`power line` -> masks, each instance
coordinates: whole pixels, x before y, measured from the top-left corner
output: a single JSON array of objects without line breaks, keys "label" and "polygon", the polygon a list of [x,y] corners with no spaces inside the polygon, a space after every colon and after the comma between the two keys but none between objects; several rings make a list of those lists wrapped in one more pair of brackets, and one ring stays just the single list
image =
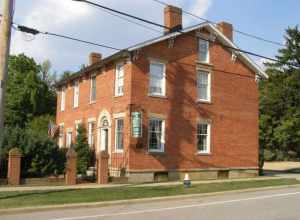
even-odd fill
[{"label": "power line", "polygon": [[17,30],[24,33],[28,33],[34,35],[42,34],[45,35],[53,36],[70,40],[79,42],[96,46],[102,47],[108,49],[119,51],[123,50],[121,49],[110,46],[102,44],[96,43],[89,41],[83,40],[70,36],[54,33],[50,32],[46,32],[40,31],[36,29],[21,25],[13,23],[16,25]]},{"label": "power line", "polygon": [[101,10],[102,11],[115,17],[117,17],[121,19],[134,24],[150,30],[157,33],[161,34],[161,31],[158,30],[142,24],[140,23],[138,23],[126,18],[127,17],[123,17],[119,15],[106,10],[101,9],[103,8],[99,8],[95,6],[94,7]]},{"label": "power line", "polygon": [[[130,14],[114,9],[86,0],[72,0],[75,1],[82,2],[110,11],[138,20],[149,24],[152,25],[172,31],[181,33],[182,34],[186,34],[190,36],[194,37],[194,35],[191,35],[182,31],[183,30],[177,30],[179,29],[174,30],[171,28],[158,23],[141,18],[134,15]],[[241,49],[236,48],[231,46],[225,45],[221,43],[213,41],[208,39],[202,38],[199,36],[198,38],[209,42],[212,43],[216,43],[224,47],[238,52],[247,54],[261,58],[269,60],[275,62],[282,63],[282,62],[277,59],[272,58],[262,55],[256,53]],[[300,66],[288,63],[284,63],[286,65],[293,66],[297,68],[300,68]]]},{"label": "power line", "polygon": [[[258,36],[257,36],[253,34],[247,33],[237,29],[233,29],[233,31],[239,34],[262,41],[278,46],[285,46],[285,45],[279,42],[271,40]],[[182,12],[190,16],[198,19],[212,24],[217,25],[217,22],[212,21],[201,17],[197,15],[186,10],[182,9]],[[162,5],[166,6],[170,5],[160,0],[151,0]]]}]

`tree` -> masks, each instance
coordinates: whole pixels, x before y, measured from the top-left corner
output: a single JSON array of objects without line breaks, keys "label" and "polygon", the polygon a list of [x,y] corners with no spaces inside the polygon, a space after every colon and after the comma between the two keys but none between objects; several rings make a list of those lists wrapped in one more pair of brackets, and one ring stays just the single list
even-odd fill
[{"label": "tree", "polygon": [[288,28],[286,32],[286,47],[279,50],[276,58],[280,61],[273,63],[267,63],[267,72],[269,76],[269,80],[260,82],[260,144],[264,147],[266,159],[273,160],[294,159],[292,158],[300,156],[300,33],[297,26],[294,28]]},{"label": "tree", "polygon": [[81,125],[78,126],[76,140],[74,146],[74,148],[77,154],[77,173],[85,175],[89,165],[91,161],[91,151],[89,147],[86,135],[86,129]]},{"label": "tree", "polygon": [[48,77],[45,81],[45,76],[41,72],[41,66],[37,64],[33,59],[22,54],[15,56],[10,56],[9,61],[9,71],[7,85],[7,93],[5,113],[5,125],[12,126],[16,126],[24,128],[26,124],[36,116],[40,116],[46,114],[54,115],[56,108],[56,92],[49,86]]}]

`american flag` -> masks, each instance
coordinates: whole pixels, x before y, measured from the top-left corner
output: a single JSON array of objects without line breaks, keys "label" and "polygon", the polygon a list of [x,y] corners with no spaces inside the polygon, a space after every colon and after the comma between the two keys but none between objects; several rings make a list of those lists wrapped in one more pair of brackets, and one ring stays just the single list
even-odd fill
[{"label": "american flag", "polygon": [[49,121],[48,128],[48,135],[49,137],[54,138],[56,135],[58,131],[58,126],[57,126],[51,121]]}]

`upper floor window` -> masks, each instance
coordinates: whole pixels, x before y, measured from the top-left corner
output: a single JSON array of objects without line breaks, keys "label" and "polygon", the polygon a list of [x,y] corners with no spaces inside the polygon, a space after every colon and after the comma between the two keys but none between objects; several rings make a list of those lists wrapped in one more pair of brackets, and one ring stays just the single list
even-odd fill
[{"label": "upper floor window", "polygon": [[116,67],[115,85],[115,96],[122,96],[124,93],[124,65],[122,64],[118,64]]},{"label": "upper floor window", "polygon": [[149,151],[152,152],[164,152],[165,136],[165,120],[157,118],[150,118],[149,123],[149,146]]},{"label": "upper floor window", "polygon": [[149,90],[150,88],[149,94],[152,95],[165,96],[166,90],[165,86],[166,87],[165,83],[166,79],[165,80],[166,74],[166,67],[164,63],[156,62],[151,61],[150,66],[150,85]]},{"label": "upper floor window", "polygon": [[90,103],[92,103],[96,101],[96,75],[92,75],[90,79],[91,83],[90,88]]},{"label": "upper floor window", "polygon": [[197,124],[197,147],[198,153],[210,153],[210,127],[211,127],[210,123],[205,122],[201,122]]},{"label": "upper floor window", "polygon": [[124,137],[124,131],[123,133],[124,127],[124,119],[122,118],[117,118],[115,121],[115,147],[116,151],[123,151],[124,148],[123,143],[124,139],[123,135]]},{"label": "upper floor window", "polygon": [[201,101],[210,102],[211,100],[211,86],[210,73],[206,71],[198,71],[197,76],[197,90],[198,100]]},{"label": "upper floor window", "polygon": [[198,47],[198,51],[199,61],[205,63],[209,63],[209,41],[207,40],[199,39]]},{"label": "upper floor window", "polygon": [[77,81],[75,81],[74,86],[74,94],[73,103],[73,107],[75,108],[79,106],[79,82]]},{"label": "upper floor window", "polygon": [[65,87],[62,87],[61,92],[61,104],[60,102],[61,106],[60,104],[61,110],[61,111],[65,111],[65,102],[66,98],[65,100],[66,96],[66,91]]}]

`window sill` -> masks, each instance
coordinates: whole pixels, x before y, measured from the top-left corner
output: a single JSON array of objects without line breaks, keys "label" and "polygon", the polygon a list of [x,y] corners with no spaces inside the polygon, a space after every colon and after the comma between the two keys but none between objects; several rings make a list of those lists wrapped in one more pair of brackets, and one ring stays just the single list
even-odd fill
[{"label": "window sill", "polygon": [[164,95],[158,95],[152,94],[148,94],[149,97],[156,98],[167,99],[168,97]]},{"label": "window sill", "polygon": [[163,151],[152,151],[148,150],[148,154],[155,155],[165,155],[165,152]]},{"label": "window sill", "polygon": [[114,95],[114,98],[123,97],[125,95],[123,94],[121,95]]},{"label": "window sill", "polygon": [[197,60],[196,59],[196,63],[201,65],[210,66],[208,67],[213,67],[213,64],[212,63],[204,62]]},{"label": "window sill", "polygon": [[112,153],[123,154],[124,152],[124,150],[116,150]]},{"label": "window sill", "polygon": [[206,152],[208,153],[202,152],[198,152],[194,155],[201,156],[211,156],[212,155],[211,152]]},{"label": "window sill", "polygon": [[199,103],[208,104],[212,104],[211,100],[205,100],[197,99],[196,102]]},{"label": "window sill", "polygon": [[96,103],[96,101],[91,101],[89,104],[91,105]]}]

